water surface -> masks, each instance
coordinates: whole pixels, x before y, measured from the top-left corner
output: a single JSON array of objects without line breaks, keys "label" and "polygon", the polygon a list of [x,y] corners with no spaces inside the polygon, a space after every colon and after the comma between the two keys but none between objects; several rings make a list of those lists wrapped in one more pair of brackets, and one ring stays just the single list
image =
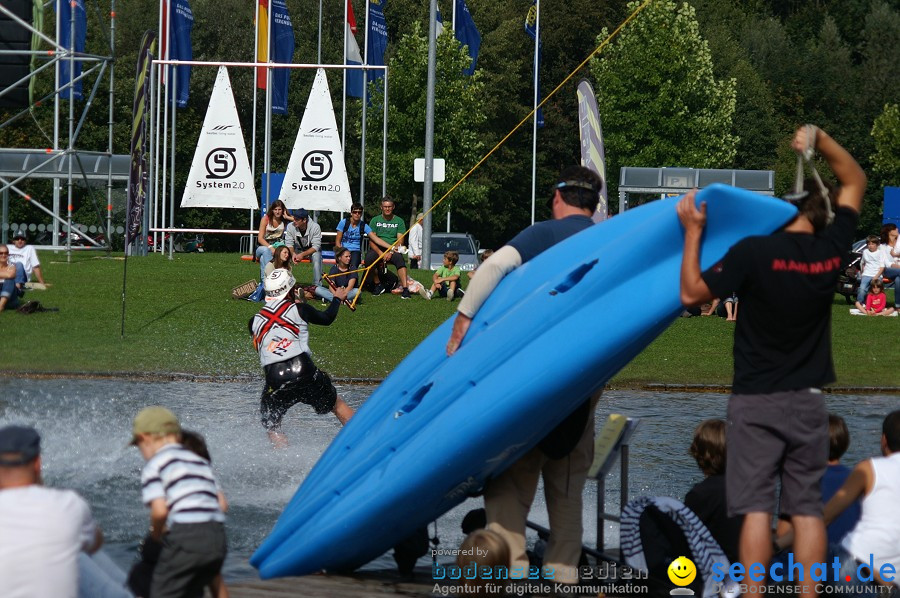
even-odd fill
[{"label": "water surface", "polygon": [[[309,407],[298,405],[287,416],[283,425],[291,444],[286,451],[273,452],[257,415],[261,382],[248,383],[174,382],[126,382],[111,380],[24,380],[0,379],[0,426],[14,423],[36,426],[43,438],[44,480],[48,485],[74,489],[87,499],[106,536],[106,550],[126,569],[134,560],[136,546],[148,525],[148,511],[140,502],[140,470],[144,462],[136,448],[129,447],[132,417],[145,405],[160,404],[178,413],[185,428],[199,431],[206,437],[213,459],[213,466],[230,502],[227,526],[230,553],[225,569],[226,578],[232,580],[257,576],[247,560],[271,529],[281,510],[340,428],[334,416],[316,416]],[[666,495],[681,498],[702,476],[687,451],[694,426],[707,417],[724,417],[727,395],[708,393],[661,393],[630,391],[606,392],[598,410],[598,427],[611,411],[641,419],[631,447],[629,495]],[[881,422],[886,413],[898,407],[897,396],[825,395],[830,410],[847,418],[852,440],[846,461],[852,463],[878,453]],[[436,525],[442,548],[456,547],[461,541],[460,521],[468,510],[482,506],[481,499],[471,499],[442,517]],[[585,542],[593,545],[596,534],[596,485],[589,482],[585,494]],[[373,388],[339,386],[338,391],[353,407],[359,407]],[[607,480],[607,505],[612,511],[619,503],[618,466]],[[539,488],[530,519],[547,526],[545,503]],[[607,545],[618,545],[617,527],[607,523]],[[390,556],[374,561],[373,568],[393,567]]]}]

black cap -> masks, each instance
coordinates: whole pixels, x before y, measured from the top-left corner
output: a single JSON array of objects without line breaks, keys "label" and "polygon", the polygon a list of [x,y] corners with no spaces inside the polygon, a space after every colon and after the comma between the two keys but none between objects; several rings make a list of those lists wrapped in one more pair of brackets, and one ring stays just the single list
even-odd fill
[{"label": "black cap", "polygon": [[40,436],[34,428],[12,425],[0,429],[0,466],[17,466],[26,464],[32,461],[40,455]]},{"label": "black cap", "polygon": [[308,213],[306,209],[301,208],[299,209],[293,210],[292,214],[294,218],[301,219],[307,219],[308,217]]},{"label": "black cap", "polygon": [[15,231],[12,237],[14,240],[19,238],[23,239],[27,239],[24,229],[20,229]]}]

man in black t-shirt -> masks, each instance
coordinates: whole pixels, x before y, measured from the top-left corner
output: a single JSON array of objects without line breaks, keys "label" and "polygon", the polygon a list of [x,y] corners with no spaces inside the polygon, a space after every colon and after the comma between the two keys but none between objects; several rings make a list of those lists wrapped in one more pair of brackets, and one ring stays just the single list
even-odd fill
[{"label": "man in black t-shirt", "polygon": [[[577,583],[582,540],[582,495],[587,473],[593,459],[593,409],[600,396],[589,397],[539,443],[500,475],[488,481],[484,495],[488,529],[501,535],[509,548],[511,570],[528,571],[528,559],[525,548],[525,530],[528,512],[536,491],[539,478],[543,478],[547,508],[551,524],[550,535],[543,563],[545,570],[553,570],[553,582]],[[480,266],[460,303],[447,349],[448,356],[455,353],[466,334],[473,318],[489,295],[506,275],[552,246],[591,226],[603,181],[594,171],[576,165],[562,171],[554,188],[550,203],[553,219],[532,225],[521,232]]]},{"label": "man in black t-shirt", "polygon": [[[678,203],[678,215],[686,231],[681,276],[681,301],[687,306],[699,305],[715,297],[724,298],[735,292],[741,299],[741,315],[735,329],[733,394],[728,406],[726,489],[729,516],[745,515],[738,552],[746,571],[753,562],[766,567],[771,558],[771,516],[775,502],[776,479],[781,478],[781,511],[789,515],[797,533],[795,560],[803,564],[806,575],[799,595],[804,598],[816,596],[815,582],[810,580],[810,565],[825,558],[825,533],[819,482],[826,468],[829,442],[827,418],[821,387],[836,380],[831,355],[830,324],[831,308],[842,257],[852,243],[867,179],[854,158],[827,134],[813,126],[799,128],[791,145],[800,153],[820,152],[841,184],[836,196],[815,180],[806,180],[805,191],[791,197],[800,211],[794,220],[772,236],[747,238],[732,247],[721,262],[701,274],[698,251],[706,217],[704,202],[697,209],[694,189]],[[744,579],[754,593],[765,581],[748,577]]]}]

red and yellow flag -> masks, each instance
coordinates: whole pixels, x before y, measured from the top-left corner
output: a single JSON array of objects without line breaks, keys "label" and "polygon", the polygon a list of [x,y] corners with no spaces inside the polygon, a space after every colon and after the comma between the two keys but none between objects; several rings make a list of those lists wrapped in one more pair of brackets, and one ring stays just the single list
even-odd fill
[{"label": "red and yellow flag", "polygon": [[[268,0],[258,0],[258,7],[256,23],[257,31],[257,53],[256,62],[267,62],[269,48],[268,31],[269,5]],[[263,67],[257,67],[257,88],[262,89],[266,89],[267,77],[267,69]]]}]

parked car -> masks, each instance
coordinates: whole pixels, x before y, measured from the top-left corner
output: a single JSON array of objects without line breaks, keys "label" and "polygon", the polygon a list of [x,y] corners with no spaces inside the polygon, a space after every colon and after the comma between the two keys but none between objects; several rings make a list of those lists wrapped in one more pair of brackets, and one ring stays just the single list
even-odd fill
[{"label": "parked car", "polygon": [[446,251],[455,251],[459,253],[459,260],[457,264],[462,271],[472,271],[478,266],[478,259],[479,243],[472,235],[465,233],[431,233],[431,251],[430,264],[431,270],[436,270],[443,264],[443,256]]}]

